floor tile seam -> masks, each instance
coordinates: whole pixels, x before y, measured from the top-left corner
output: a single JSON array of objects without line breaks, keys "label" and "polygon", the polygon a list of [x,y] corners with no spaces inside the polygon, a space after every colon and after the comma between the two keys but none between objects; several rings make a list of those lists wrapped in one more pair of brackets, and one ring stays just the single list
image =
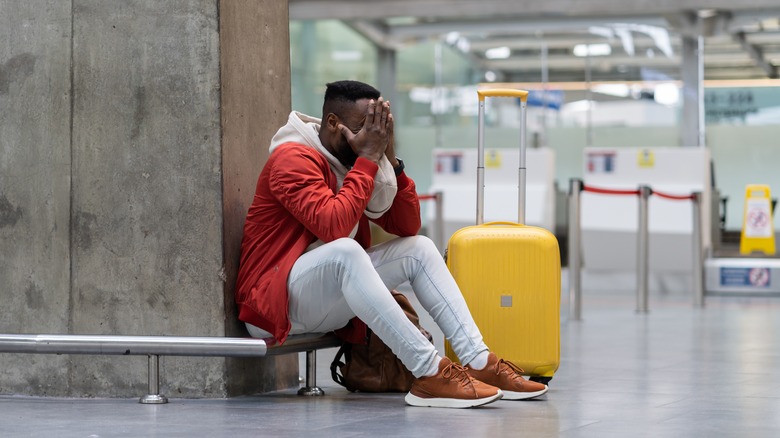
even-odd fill
[{"label": "floor tile seam", "polygon": [[559,432],[562,433],[571,432],[581,430],[587,427],[595,425],[604,423],[604,420],[582,420],[587,421],[586,423],[564,428],[559,429]]}]

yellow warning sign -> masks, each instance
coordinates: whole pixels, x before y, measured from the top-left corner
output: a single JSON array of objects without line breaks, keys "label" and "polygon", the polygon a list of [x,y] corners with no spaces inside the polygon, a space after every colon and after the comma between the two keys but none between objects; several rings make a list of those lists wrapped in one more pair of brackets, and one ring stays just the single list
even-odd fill
[{"label": "yellow warning sign", "polygon": [[501,154],[496,150],[488,150],[485,154],[485,168],[500,168],[502,162],[501,158]]},{"label": "yellow warning sign", "polygon": [[638,152],[638,166],[641,168],[650,168],[654,167],[655,162],[655,158],[653,150],[648,149],[643,149]]},{"label": "yellow warning sign", "polygon": [[740,254],[749,254],[755,251],[759,251],[769,255],[774,255],[776,251],[773,221],[771,205],[771,197],[769,185],[747,185],[746,187],[744,216],[740,242]]}]

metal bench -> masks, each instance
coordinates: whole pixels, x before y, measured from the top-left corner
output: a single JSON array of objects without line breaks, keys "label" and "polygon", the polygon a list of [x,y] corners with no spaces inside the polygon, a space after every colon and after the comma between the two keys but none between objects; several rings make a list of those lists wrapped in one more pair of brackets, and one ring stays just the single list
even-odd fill
[{"label": "metal bench", "polygon": [[279,345],[272,339],[209,337],[167,336],[82,335],[36,334],[0,334],[0,353],[68,354],[115,355],[148,355],[148,393],[140,398],[139,402],[146,404],[162,404],[168,402],[167,398],[159,393],[159,356],[241,357],[259,357],[301,352],[306,352],[306,384],[298,391],[299,395],[317,396],[325,394],[316,384],[316,350],[340,346],[341,342],[333,333],[327,334],[310,334],[290,336],[283,344]]}]

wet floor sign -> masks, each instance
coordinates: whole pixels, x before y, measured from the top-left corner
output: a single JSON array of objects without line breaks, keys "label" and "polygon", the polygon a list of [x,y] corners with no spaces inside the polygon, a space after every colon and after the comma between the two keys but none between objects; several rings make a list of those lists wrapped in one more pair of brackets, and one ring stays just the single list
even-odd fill
[{"label": "wet floor sign", "polygon": [[747,185],[746,187],[744,216],[740,242],[740,254],[750,254],[755,251],[762,252],[768,255],[774,255],[776,250],[771,203],[770,187],[766,185]]}]

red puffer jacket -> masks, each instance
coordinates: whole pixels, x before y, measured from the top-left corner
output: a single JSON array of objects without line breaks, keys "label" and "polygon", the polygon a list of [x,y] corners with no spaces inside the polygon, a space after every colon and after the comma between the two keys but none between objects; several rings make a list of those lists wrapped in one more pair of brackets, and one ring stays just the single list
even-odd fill
[{"label": "red puffer jacket", "polygon": [[[341,190],[337,190],[337,180],[325,157],[315,149],[298,143],[285,143],[274,150],[259,177],[253,202],[249,209],[244,228],[236,295],[240,319],[269,332],[281,343],[287,338],[291,327],[288,315],[287,279],[292,266],[310,244],[318,239],[327,242],[349,236],[355,225],[359,224],[355,240],[365,249],[372,245],[368,218],[363,214],[374,187],[374,179],[378,166],[370,160],[359,158],[345,177]],[[414,182],[403,173],[397,178],[398,190],[391,207],[384,215],[373,221],[389,233],[401,236],[416,235],[421,226],[419,202]],[[352,342],[358,342],[365,337],[365,325],[354,319],[351,324],[340,331],[339,335]]]}]

